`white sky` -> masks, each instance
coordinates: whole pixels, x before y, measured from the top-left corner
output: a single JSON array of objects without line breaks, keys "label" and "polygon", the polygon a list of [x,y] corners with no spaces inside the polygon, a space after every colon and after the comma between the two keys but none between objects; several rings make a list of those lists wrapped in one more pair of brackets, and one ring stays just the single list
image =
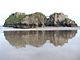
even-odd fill
[{"label": "white sky", "polygon": [[41,12],[45,14],[47,16],[48,16],[53,13],[56,12],[62,12],[67,15],[68,15],[68,17],[74,20],[75,20],[75,21],[80,27],[80,20],[79,22],[80,18],[80,0],[0,0],[0,25],[4,24],[5,19],[12,13],[17,12],[23,12],[27,14],[37,12]]}]

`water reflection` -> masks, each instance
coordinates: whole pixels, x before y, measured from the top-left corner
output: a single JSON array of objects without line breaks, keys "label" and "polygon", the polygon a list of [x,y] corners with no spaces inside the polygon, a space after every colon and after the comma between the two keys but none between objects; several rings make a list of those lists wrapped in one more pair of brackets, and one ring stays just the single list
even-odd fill
[{"label": "water reflection", "polygon": [[31,45],[37,47],[41,47],[48,39],[50,42],[51,43],[55,46],[61,45],[60,46],[64,45],[64,43],[68,43],[68,40],[74,37],[77,32],[76,30],[71,31],[73,30],[60,30],[58,31],[4,31],[4,35],[7,41],[13,46],[18,47],[16,48],[25,47],[27,45]]}]

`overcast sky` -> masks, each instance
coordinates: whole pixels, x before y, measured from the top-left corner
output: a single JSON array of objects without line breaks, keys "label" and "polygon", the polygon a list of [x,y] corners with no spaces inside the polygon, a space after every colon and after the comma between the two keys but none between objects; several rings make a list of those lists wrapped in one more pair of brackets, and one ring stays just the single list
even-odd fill
[{"label": "overcast sky", "polygon": [[45,14],[47,16],[48,16],[53,13],[56,12],[62,12],[67,15],[68,15],[68,17],[74,20],[75,20],[75,21],[80,27],[80,0],[0,0],[0,25],[4,24],[5,19],[12,13],[17,12],[23,12],[27,14],[37,12],[41,12]]}]

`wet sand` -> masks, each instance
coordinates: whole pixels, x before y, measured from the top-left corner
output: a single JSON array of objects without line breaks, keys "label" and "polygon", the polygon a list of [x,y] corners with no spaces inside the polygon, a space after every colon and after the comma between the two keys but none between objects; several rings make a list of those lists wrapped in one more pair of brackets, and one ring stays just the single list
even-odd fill
[{"label": "wet sand", "polygon": [[40,31],[45,30],[43,31],[50,30],[79,30],[80,28],[80,27],[37,27],[39,28],[34,28],[24,29],[16,28],[12,28],[0,29],[0,31]]}]

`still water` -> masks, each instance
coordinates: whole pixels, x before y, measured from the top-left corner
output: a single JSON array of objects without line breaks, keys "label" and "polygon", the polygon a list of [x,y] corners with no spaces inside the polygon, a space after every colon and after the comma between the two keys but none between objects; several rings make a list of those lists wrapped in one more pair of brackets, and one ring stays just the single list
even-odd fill
[{"label": "still water", "polygon": [[0,60],[80,60],[80,30],[54,30],[52,31],[0,31]]}]

